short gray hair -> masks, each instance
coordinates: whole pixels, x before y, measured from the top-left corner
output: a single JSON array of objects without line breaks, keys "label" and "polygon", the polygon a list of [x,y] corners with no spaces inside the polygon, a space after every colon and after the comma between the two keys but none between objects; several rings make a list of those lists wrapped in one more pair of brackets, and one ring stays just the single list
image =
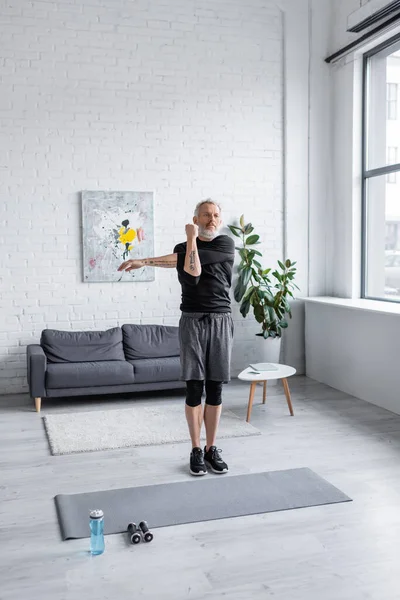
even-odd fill
[{"label": "short gray hair", "polygon": [[199,215],[199,211],[202,205],[207,204],[212,204],[218,208],[221,213],[222,210],[220,204],[210,198],[207,198],[207,199],[200,201],[196,206],[194,212],[194,216],[198,217]]}]

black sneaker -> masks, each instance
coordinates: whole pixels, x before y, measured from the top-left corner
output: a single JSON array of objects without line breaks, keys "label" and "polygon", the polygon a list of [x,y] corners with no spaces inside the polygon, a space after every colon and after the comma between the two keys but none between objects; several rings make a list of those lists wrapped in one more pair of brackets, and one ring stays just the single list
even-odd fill
[{"label": "black sneaker", "polygon": [[204,451],[204,460],[206,464],[214,473],[221,474],[228,472],[228,466],[223,460],[220,455],[221,450],[216,448],[216,446],[211,446],[207,452],[205,446]]},{"label": "black sneaker", "polygon": [[197,476],[205,475],[207,472],[206,467],[204,462],[204,458],[202,449],[198,447],[194,447],[190,454],[190,474]]}]

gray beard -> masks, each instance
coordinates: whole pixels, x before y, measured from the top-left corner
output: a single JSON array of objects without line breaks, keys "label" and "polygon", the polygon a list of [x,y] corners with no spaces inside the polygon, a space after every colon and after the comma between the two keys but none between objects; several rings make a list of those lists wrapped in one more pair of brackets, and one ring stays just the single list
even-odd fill
[{"label": "gray beard", "polygon": [[211,241],[216,238],[219,234],[219,230],[215,229],[212,231],[205,228],[199,227],[199,230],[198,235],[210,241]]}]

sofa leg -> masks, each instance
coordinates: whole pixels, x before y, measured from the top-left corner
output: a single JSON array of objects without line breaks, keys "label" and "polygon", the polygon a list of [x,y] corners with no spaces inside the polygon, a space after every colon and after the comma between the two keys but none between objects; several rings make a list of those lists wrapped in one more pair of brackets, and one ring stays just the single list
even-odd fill
[{"label": "sofa leg", "polygon": [[39,397],[35,397],[35,407],[37,412],[40,412],[41,408],[41,398]]}]

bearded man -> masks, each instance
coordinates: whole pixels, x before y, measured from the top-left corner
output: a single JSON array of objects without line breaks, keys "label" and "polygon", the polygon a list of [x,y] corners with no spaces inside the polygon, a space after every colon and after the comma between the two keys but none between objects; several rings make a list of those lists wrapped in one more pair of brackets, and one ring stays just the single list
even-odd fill
[{"label": "bearded man", "polygon": [[[179,324],[181,376],[186,383],[186,397],[185,412],[192,444],[189,462],[190,474],[198,476],[205,475],[208,468],[215,473],[222,474],[228,472],[228,467],[216,445],[216,440],[222,405],[222,386],[230,380],[230,366],[234,327],[231,315],[230,292],[234,259],[234,242],[230,237],[218,234],[222,224],[220,206],[210,198],[197,203],[194,213],[193,222],[185,225],[186,241],[176,245],[172,255],[126,261],[120,265],[118,271],[129,271],[147,266],[166,268],[176,268],[182,291],[181,309],[182,313]],[[206,444],[203,451],[200,444],[200,436],[203,420],[206,432]],[[201,403],[204,389],[206,393],[204,411]]]}]

